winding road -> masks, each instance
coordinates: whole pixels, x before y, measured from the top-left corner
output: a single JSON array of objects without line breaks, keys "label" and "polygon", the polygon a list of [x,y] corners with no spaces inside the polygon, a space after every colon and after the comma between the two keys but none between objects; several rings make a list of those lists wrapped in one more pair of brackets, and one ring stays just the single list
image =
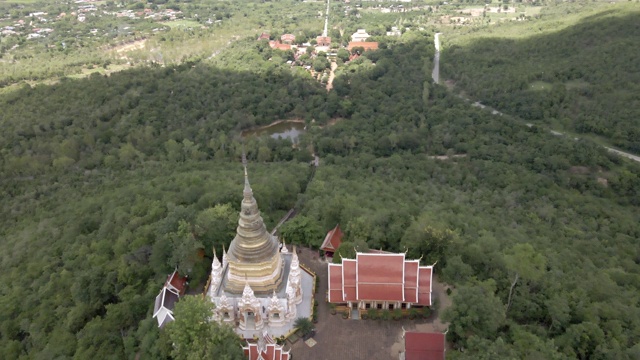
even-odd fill
[{"label": "winding road", "polygon": [[[434,58],[434,66],[432,74],[432,78],[436,84],[440,83],[439,69],[440,57],[440,37],[441,33],[436,33],[434,37],[434,44],[436,52]],[[636,155],[606,146],[602,146],[608,151],[640,163],[640,156]],[[472,103],[472,105],[478,107],[490,110],[493,115],[502,115],[502,112],[485,105],[478,101]],[[555,136],[569,136],[559,131],[550,129],[549,132]],[[467,101],[471,102],[473,100],[459,96]],[[526,126],[531,127],[534,125],[530,123],[525,123]],[[573,140],[579,140],[579,137],[574,137]]]}]

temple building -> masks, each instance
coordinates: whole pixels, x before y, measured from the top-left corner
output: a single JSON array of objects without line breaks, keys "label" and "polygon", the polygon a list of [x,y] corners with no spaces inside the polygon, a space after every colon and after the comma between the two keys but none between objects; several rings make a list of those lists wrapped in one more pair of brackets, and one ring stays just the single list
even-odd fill
[{"label": "temple building", "polygon": [[324,251],[325,259],[330,262],[342,241],[343,233],[340,228],[339,224],[328,232],[320,248],[320,250]]},{"label": "temple building", "polygon": [[419,260],[405,260],[405,253],[395,253],[377,252],[375,253],[356,253],[356,259],[342,259],[342,264],[328,264],[328,302],[346,306],[359,312],[372,308],[381,309],[408,309],[412,307],[420,307],[431,306],[432,280],[433,265],[429,266],[419,266]]},{"label": "temple building", "polygon": [[247,346],[243,347],[244,353],[248,360],[290,360],[291,358],[290,351],[284,349],[282,345],[278,345],[266,332],[263,332],[256,342],[248,342]]},{"label": "temple building", "polygon": [[153,318],[156,318],[159,327],[162,328],[170,322],[174,321],[173,312],[175,305],[181,296],[183,296],[186,290],[187,282],[187,278],[180,276],[176,269],[172,274],[168,275],[167,279],[159,294],[156,296],[154,307]]},{"label": "temple building", "polygon": [[290,253],[285,244],[281,244],[277,237],[268,233],[249,183],[246,160],[243,155],[244,175],[244,188],[239,221],[235,237],[231,243],[228,251],[223,250],[222,262],[219,260],[214,249],[214,254],[209,284],[206,292],[211,301],[215,303],[214,320],[232,325],[244,338],[252,338],[261,334],[265,331],[272,336],[282,336],[292,329],[294,320],[299,317],[310,317],[312,309],[313,275],[301,267],[295,249]]}]

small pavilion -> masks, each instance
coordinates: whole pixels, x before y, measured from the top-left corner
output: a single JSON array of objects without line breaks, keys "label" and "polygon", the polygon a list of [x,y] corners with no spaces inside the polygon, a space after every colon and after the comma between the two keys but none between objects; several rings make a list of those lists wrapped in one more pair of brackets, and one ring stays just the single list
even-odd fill
[{"label": "small pavilion", "polygon": [[343,233],[340,228],[339,223],[335,227],[328,232],[320,248],[320,250],[324,251],[325,255],[325,260],[329,261],[333,258],[334,254],[342,242]]}]

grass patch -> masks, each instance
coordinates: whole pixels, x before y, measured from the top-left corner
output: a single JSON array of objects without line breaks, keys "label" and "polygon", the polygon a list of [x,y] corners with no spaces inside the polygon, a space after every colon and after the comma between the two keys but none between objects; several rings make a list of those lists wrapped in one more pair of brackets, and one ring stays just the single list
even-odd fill
[{"label": "grass patch", "polygon": [[530,83],[529,88],[530,90],[539,91],[546,91],[551,90],[552,86],[552,84],[548,82],[540,81],[535,81]]},{"label": "grass patch", "polygon": [[191,20],[177,20],[173,21],[168,21],[160,22],[160,24],[168,26],[172,28],[201,28],[203,25],[195,21]]},{"label": "grass patch", "polygon": [[583,80],[578,79],[576,80],[572,80],[565,82],[565,86],[567,90],[578,89],[585,89],[589,87],[590,85],[588,82]]}]

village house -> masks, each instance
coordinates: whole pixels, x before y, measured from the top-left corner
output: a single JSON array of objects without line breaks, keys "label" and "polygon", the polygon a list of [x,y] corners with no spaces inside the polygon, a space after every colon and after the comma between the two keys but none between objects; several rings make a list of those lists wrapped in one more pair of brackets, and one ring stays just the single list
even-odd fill
[{"label": "village house", "polygon": [[282,43],[287,44],[292,44],[294,43],[296,38],[295,35],[291,34],[283,34],[280,39]]},{"label": "village house", "polygon": [[276,40],[272,40],[268,42],[270,43],[269,44],[272,49],[275,49],[284,51],[291,50],[292,46],[290,44],[286,44],[280,43],[281,42]]},{"label": "village house", "polygon": [[419,260],[405,260],[405,253],[388,253],[381,251],[374,253],[357,253],[355,259],[342,258],[342,264],[328,264],[328,289],[327,298],[328,302],[344,306],[360,312],[370,309],[408,309],[414,307],[427,307],[431,305],[433,265],[429,266],[420,266]]},{"label": "village house", "polygon": [[349,42],[347,49],[351,52],[354,48],[360,47],[364,49],[364,51],[375,50],[379,49],[378,48],[378,43],[376,42]]},{"label": "village house", "polygon": [[322,47],[329,47],[331,44],[331,37],[325,36],[319,36],[316,38],[317,46]]}]

